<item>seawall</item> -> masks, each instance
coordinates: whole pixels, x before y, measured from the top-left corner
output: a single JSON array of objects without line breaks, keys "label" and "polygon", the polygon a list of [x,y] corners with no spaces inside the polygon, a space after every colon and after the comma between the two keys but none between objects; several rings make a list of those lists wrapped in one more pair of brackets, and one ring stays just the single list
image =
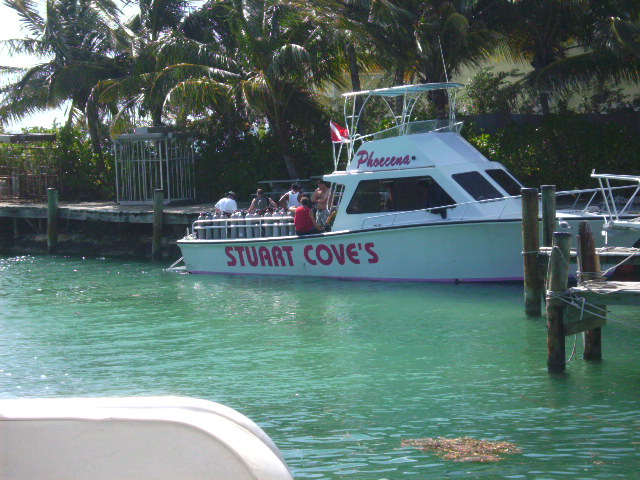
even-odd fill
[{"label": "seawall", "polygon": [[[61,202],[58,211],[58,241],[54,253],[65,255],[98,256],[120,256],[142,258],[152,258],[153,206],[122,206],[114,203],[96,202],[74,204]],[[0,202],[0,252],[9,255],[39,254],[47,253],[47,204]],[[160,257],[169,261],[177,260],[181,255],[175,241],[184,236],[187,229],[202,211],[211,211],[212,205],[191,205],[189,206],[165,206],[164,211]]]}]

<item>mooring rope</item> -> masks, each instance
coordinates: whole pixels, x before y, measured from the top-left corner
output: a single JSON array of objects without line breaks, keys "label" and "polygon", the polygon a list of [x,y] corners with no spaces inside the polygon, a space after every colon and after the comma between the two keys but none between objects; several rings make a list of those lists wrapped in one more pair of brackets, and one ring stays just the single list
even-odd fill
[{"label": "mooring rope", "polygon": [[604,273],[602,274],[606,276],[611,270],[614,270],[632,258],[637,254],[640,249],[635,248],[633,253],[632,253],[620,262],[617,264],[607,269]]},{"label": "mooring rope", "polygon": [[[586,299],[573,293],[547,291],[546,294],[547,299],[554,300],[558,300],[565,303],[570,306],[580,309],[580,320],[582,320],[585,313],[589,314],[598,318],[613,322],[630,327],[640,329],[640,324],[625,322],[604,307],[592,304],[586,301]],[[595,292],[604,295],[608,294],[605,292]]]}]

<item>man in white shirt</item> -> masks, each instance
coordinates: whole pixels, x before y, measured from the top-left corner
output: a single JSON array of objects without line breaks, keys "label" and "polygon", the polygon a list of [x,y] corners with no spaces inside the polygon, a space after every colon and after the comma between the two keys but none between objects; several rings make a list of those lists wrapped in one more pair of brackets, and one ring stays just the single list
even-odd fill
[{"label": "man in white shirt", "polygon": [[299,184],[295,183],[291,185],[291,190],[284,194],[279,200],[279,204],[282,208],[289,209],[293,208],[294,210],[301,205],[297,198],[301,192],[301,188]]},{"label": "man in white shirt", "polygon": [[233,191],[229,191],[225,197],[221,199],[216,203],[214,207],[217,214],[224,214],[229,215],[238,209],[236,200],[236,195]]}]

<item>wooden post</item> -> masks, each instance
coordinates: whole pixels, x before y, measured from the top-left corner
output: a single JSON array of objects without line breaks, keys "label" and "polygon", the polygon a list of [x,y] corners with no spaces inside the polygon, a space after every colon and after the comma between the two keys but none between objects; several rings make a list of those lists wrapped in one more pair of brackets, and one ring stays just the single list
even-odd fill
[{"label": "wooden post", "polygon": [[553,234],[556,229],[556,189],[554,185],[543,185],[541,188],[542,212],[542,245],[545,247],[551,247],[552,245]]},{"label": "wooden post", "polygon": [[524,280],[525,312],[527,316],[541,316],[542,289],[542,284],[539,273],[538,264],[539,240],[539,219],[538,190],[531,188],[521,188],[522,200],[522,226],[523,246]]},{"label": "wooden post", "polygon": [[14,240],[19,238],[20,233],[19,230],[19,226],[18,219],[19,218],[15,217],[13,219],[13,226]]},{"label": "wooden post", "polygon": [[154,202],[153,225],[152,248],[152,259],[156,260],[160,258],[161,248],[161,244],[163,225],[164,192],[160,189],[154,189]]},{"label": "wooden post", "polygon": [[547,282],[547,297],[546,302],[547,324],[547,345],[548,349],[547,366],[550,373],[564,372],[566,366],[565,351],[565,340],[563,322],[564,302],[554,297],[564,294],[568,287],[568,279],[570,260],[570,248],[571,234],[564,232],[554,232],[553,237],[553,242]]},{"label": "wooden post", "polygon": [[[579,250],[581,270],[579,279],[581,283],[587,280],[594,280],[601,277],[601,272],[600,263],[595,251],[595,244],[591,227],[587,221],[582,221],[579,226]],[[597,327],[585,331],[585,341],[583,358],[586,360],[602,360],[602,352],[601,337],[602,339],[601,327]]]},{"label": "wooden post", "polygon": [[58,210],[58,191],[53,188],[48,188],[47,191],[48,206],[47,235],[47,249],[48,253],[55,253],[58,241],[58,224],[57,220]]}]

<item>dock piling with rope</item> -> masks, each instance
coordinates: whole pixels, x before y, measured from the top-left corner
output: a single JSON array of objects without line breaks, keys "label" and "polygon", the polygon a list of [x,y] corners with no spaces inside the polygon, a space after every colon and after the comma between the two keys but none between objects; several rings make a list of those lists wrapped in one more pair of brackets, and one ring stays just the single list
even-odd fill
[{"label": "dock piling with rope", "polygon": [[[540,247],[536,253],[537,268],[532,267],[533,250],[539,241],[537,206],[533,207],[531,197],[535,196],[537,201],[537,189],[526,193],[523,188],[523,251],[525,270],[525,311],[528,316],[535,316],[536,295],[534,285],[544,285],[547,322],[547,364],[549,373],[560,373],[566,369],[565,350],[565,337],[585,332],[583,360],[602,360],[602,328],[607,322],[607,305],[640,305],[640,282],[612,281],[606,279],[607,274],[624,264],[633,265],[640,264],[640,248],[606,247],[596,248],[592,230],[588,221],[582,221],[579,225],[576,249],[571,249],[573,235],[567,232],[552,232],[552,245]],[[549,187],[543,187],[542,205],[543,244],[547,243],[551,226],[550,218],[555,218],[555,203],[549,203],[550,194],[545,197],[544,190],[551,191]],[[573,287],[568,286],[572,263],[577,263],[577,285]],[[601,272],[601,264],[613,265],[605,272]]]}]

